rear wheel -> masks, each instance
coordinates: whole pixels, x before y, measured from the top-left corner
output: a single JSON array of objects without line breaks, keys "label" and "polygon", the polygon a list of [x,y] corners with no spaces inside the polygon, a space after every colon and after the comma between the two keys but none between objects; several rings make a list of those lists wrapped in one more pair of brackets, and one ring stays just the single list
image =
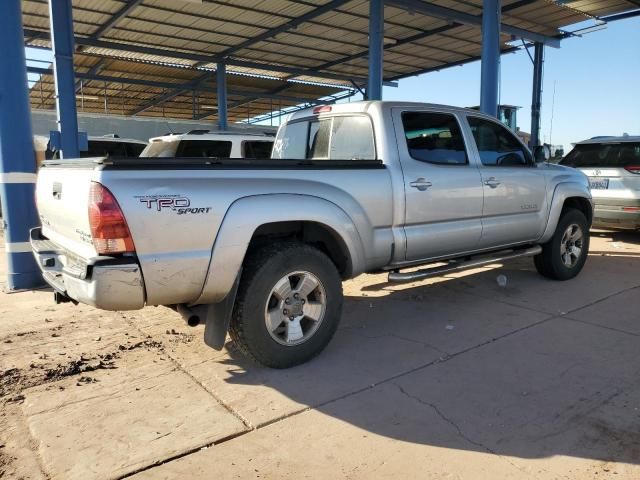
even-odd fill
[{"label": "rear wheel", "polygon": [[337,328],[341,314],[343,297],[341,279],[334,264],[324,253],[308,245],[291,242],[257,249],[251,251],[246,260],[230,327],[230,336],[240,351],[260,363],[273,368],[286,368],[306,362],[322,351],[330,341]]},{"label": "rear wheel", "polygon": [[587,258],[589,247],[589,229],[587,219],[581,211],[574,209],[569,209],[564,212],[559,221],[553,236],[543,247],[543,252],[533,258],[537,271],[544,276],[556,280],[567,280],[576,276],[582,269]]}]

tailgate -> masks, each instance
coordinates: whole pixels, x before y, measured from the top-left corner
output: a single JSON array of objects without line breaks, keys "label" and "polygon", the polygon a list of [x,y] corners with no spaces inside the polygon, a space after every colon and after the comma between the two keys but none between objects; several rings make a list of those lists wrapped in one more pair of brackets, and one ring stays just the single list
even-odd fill
[{"label": "tailgate", "polygon": [[58,166],[45,166],[39,170],[36,188],[36,198],[38,212],[42,226],[42,234],[65,249],[85,259],[98,256],[92,242],[88,215],[89,193],[95,165],[79,161],[77,166],[62,165]]}]

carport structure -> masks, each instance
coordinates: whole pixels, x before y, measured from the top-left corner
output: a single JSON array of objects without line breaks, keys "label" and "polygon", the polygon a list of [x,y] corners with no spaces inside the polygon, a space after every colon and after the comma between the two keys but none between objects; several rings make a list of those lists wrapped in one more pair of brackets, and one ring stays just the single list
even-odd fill
[{"label": "carport structure", "polygon": [[[56,104],[63,157],[79,156],[77,110],[100,111],[108,106],[125,115],[170,116],[216,120],[219,128],[226,129],[229,121],[255,121],[269,118],[273,111],[332,102],[360,91],[369,99],[382,99],[382,85],[393,85],[400,79],[482,59],[481,110],[497,114],[500,54],[534,47],[534,86],[532,98],[532,138],[537,141],[544,46],[558,47],[562,39],[580,34],[564,28],[589,20],[597,24],[639,14],[639,0],[435,0],[262,0],[55,0],[4,0],[0,26],[0,37],[5,53],[0,80],[2,103],[0,130],[2,186],[9,268],[9,289],[29,288],[39,283],[39,275],[30,254],[28,228],[37,224],[33,198],[34,169],[28,106],[50,108]],[[53,49],[53,69],[29,67],[31,72],[42,75],[28,96],[24,46]]]}]

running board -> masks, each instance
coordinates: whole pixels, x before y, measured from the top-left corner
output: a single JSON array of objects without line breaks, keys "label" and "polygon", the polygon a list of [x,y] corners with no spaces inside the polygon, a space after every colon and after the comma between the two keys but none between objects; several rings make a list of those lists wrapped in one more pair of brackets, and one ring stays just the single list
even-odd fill
[{"label": "running board", "polygon": [[537,255],[542,252],[542,247],[538,245],[524,249],[507,251],[501,254],[476,258],[472,258],[466,261],[451,261],[446,265],[419,270],[405,273],[397,271],[388,273],[388,282],[400,283],[411,282],[450,273],[491,264],[499,261],[510,260],[525,257],[529,257]]}]

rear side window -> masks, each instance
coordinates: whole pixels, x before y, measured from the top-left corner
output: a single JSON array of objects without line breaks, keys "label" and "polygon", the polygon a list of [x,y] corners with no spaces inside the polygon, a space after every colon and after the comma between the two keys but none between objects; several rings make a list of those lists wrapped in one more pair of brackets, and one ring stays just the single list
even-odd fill
[{"label": "rear side window", "polygon": [[480,157],[482,164],[486,166],[519,167],[525,167],[531,164],[530,156],[528,152],[511,132],[505,127],[495,122],[477,117],[467,117]]},{"label": "rear side window", "polygon": [[228,157],[231,155],[232,143],[231,141],[199,140],[181,140],[176,152],[176,157]]},{"label": "rear side window", "polygon": [[144,158],[168,158],[176,156],[176,151],[178,147],[179,142],[178,138],[170,141],[155,141],[150,143],[143,151],[140,156]]},{"label": "rear side window", "polygon": [[129,157],[139,157],[143,150],[145,149],[146,145],[142,144],[134,143],[128,143],[127,146],[127,152]]},{"label": "rear side window", "polygon": [[244,141],[242,144],[242,148],[243,158],[256,159],[266,159],[270,158],[272,149],[273,143],[272,141]]},{"label": "rear side window", "polygon": [[80,156],[83,158],[108,156],[125,157],[127,156],[126,143],[122,142],[109,141],[89,140],[88,145],[88,151],[83,151]]},{"label": "rear side window", "polygon": [[362,114],[358,116],[338,116],[291,123],[285,125],[278,131],[273,150],[273,157],[281,159],[310,159],[319,160],[323,159],[346,160],[372,160],[376,159],[373,131],[370,119]]},{"label": "rear side window", "polygon": [[435,164],[452,165],[462,165],[467,164],[467,158],[464,141],[456,118],[452,115],[448,114],[425,112],[403,112],[402,119],[408,151],[412,158],[421,161]]},{"label": "rear side window", "polygon": [[559,163],[571,167],[585,168],[596,167],[623,168],[627,166],[640,164],[640,143],[628,142],[614,144],[582,144],[576,145],[572,151]]}]

